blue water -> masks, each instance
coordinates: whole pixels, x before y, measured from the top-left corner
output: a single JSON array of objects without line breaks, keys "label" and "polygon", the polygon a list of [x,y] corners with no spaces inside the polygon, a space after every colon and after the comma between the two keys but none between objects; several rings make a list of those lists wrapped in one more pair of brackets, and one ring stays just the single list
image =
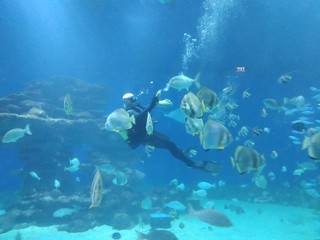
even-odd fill
[{"label": "blue water", "polygon": [[[239,106],[234,112],[239,118],[236,127],[228,127],[235,139],[241,126],[248,126],[250,136],[246,138],[255,141],[254,148],[265,155],[267,165],[263,171],[268,181],[268,191],[286,182],[290,183],[291,188],[298,189],[301,180],[316,183],[315,189],[319,192],[319,170],[308,171],[298,178],[291,173],[297,168],[296,162],[309,161],[306,151],[302,151],[300,145],[294,145],[288,137],[291,133],[291,122],[301,116],[306,116],[313,121],[312,127],[319,127],[319,103],[311,98],[316,94],[310,91],[310,87],[320,88],[319,76],[320,72],[320,2],[292,0],[276,1],[250,1],[230,0],[222,1],[208,0],[202,1],[178,0],[162,4],[156,0],[96,0],[80,1],[2,0],[0,6],[0,97],[23,91],[24,87],[32,80],[49,80],[56,76],[64,76],[83,80],[89,83],[100,83],[111,89],[104,111],[105,116],[122,106],[121,96],[128,91],[139,95],[139,101],[147,105],[158,89],[162,89],[170,78],[182,72],[193,78],[197,73],[201,71],[201,85],[208,87],[219,93],[230,84],[237,90],[231,97]],[[221,164],[222,169],[218,176],[214,178],[208,173],[186,169],[184,165],[164,150],[156,150],[149,159],[145,156],[143,147],[134,150],[144,159],[144,164],[136,164],[134,167],[146,173],[145,182],[151,185],[165,185],[175,177],[187,185],[194,186],[200,181],[225,181],[227,185],[238,186],[242,184],[252,185],[251,180],[253,173],[241,175],[231,166],[230,159],[236,147],[243,144],[243,140],[235,141],[223,151],[212,150],[207,152],[202,150],[198,138],[187,134],[182,124],[164,116],[163,112],[168,112],[178,107],[181,99],[187,91],[171,89],[162,96],[171,99],[175,106],[169,110],[157,109],[153,110],[153,116],[158,122],[155,128],[168,136],[183,150],[194,146],[198,151],[197,160],[215,160]],[[0,145],[1,161],[0,174],[1,178],[0,191],[18,190],[25,179],[14,173],[23,166],[16,147]],[[310,117],[301,112],[288,116],[281,112],[267,109],[268,115],[263,119],[260,115],[264,98],[273,98],[281,102],[284,97],[291,98],[302,95],[315,111]],[[80,145],[71,151],[85,163],[91,162],[87,153],[91,147]],[[272,132],[254,137],[250,131],[256,126],[269,128]],[[280,84],[276,81],[281,75],[293,71],[293,78],[288,84]],[[93,168],[79,174],[86,185],[90,186]],[[271,150],[276,150],[280,156],[275,159],[270,159]],[[251,93],[251,98],[242,99],[242,94],[246,89]],[[245,73],[236,73],[237,66],[245,67]],[[272,171],[277,178],[271,181],[268,175]],[[288,172],[281,172],[281,166],[287,166]],[[196,87],[192,86],[190,90],[196,93]]]}]

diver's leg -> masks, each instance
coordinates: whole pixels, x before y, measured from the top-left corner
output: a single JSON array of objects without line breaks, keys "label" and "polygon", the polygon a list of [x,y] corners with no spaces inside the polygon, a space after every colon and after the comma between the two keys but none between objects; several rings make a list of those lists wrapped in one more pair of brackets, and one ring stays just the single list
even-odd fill
[{"label": "diver's leg", "polygon": [[178,159],[182,161],[189,167],[195,167],[195,162],[190,159],[186,156],[184,155],[183,151],[178,148],[175,144],[175,143],[169,140],[169,138],[164,135],[161,134],[156,132],[152,136],[151,144],[152,144],[157,148],[159,148],[168,149],[173,156]]},{"label": "diver's leg", "polygon": [[196,169],[202,170],[208,172],[216,172],[217,166],[216,164],[209,162],[201,161],[197,161],[197,162],[193,161],[186,156],[184,155],[183,151],[178,148],[175,144],[174,142],[170,141],[170,139],[166,136],[158,132],[154,132],[153,135],[150,136],[146,139],[145,140],[144,144],[149,144],[153,145],[158,148],[167,149],[169,150],[172,155],[176,158],[180,160],[189,167]]}]

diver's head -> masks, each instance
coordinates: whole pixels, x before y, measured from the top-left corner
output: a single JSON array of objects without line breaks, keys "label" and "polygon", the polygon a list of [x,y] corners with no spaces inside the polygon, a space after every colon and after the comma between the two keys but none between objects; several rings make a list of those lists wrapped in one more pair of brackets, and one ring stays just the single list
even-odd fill
[{"label": "diver's head", "polygon": [[127,93],[123,95],[123,98],[122,96],[124,106],[126,109],[129,108],[133,107],[136,103],[137,100],[135,96],[133,96],[135,95],[131,93]]}]

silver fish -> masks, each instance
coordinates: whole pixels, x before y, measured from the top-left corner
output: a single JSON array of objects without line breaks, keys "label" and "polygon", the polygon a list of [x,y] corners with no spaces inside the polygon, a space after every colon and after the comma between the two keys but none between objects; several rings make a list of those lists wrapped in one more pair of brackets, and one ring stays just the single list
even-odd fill
[{"label": "silver fish", "polygon": [[15,142],[19,139],[23,137],[24,137],[25,134],[32,135],[29,124],[28,123],[24,129],[20,128],[15,128],[10,130],[4,135],[2,139],[2,143],[11,143]]},{"label": "silver fish", "polygon": [[199,89],[200,87],[199,81],[200,77],[200,73],[198,73],[194,79],[192,79],[186,76],[182,73],[181,74],[176,76],[172,77],[166,85],[166,87],[162,90],[167,91],[170,89],[168,88],[174,88],[180,91],[181,89],[185,89],[189,90],[189,88],[194,82]]}]

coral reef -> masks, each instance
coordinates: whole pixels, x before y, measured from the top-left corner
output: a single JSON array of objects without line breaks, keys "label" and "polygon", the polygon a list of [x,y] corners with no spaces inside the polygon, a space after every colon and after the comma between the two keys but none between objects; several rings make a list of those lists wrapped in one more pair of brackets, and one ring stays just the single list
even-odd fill
[{"label": "coral reef", "polygon": [[[0,216],[0,232],[4,232],[21,225],[35,224],[39,226],[57,224],[60,230],[73,232],[84,231],[95,226],[106,224],[122,229],[131,227],[134,221],[131,217],[117,211],[135,213],[131,209],[138,205],[137,197],[129,188],[116,186],[111,181],[114,176],[102,176],[108,184],[108,198],[103,198],[102,205],[99,209],[89,209],[91,179],[86,179],[91,177],[97,165],[109,163],[127,175],[129,181],[140,181],[141,175],[129,165],[138,158],[135,155],[117,134],[104,130],[105,113],[108,101],[108,89],[101,85],[89,83],[76,79],[61,77],[56,77],[48,81],[36,81],[29,83],[21,93],[15,93],[0,99],[0,135],[4,135],[9,130],[15,128],[24,128],[28,123],[33,135],[27,135],[12,143],[2,143],[1,148],[16,148],[19,158],[23,163],[23,168],[16,171],[16,175],[20,177],[22,185],[15,202],[1,203],[8,213]],[[65,171],[70,165],[70,159],[76,158],[74,148],[80,148],[87,145],[86,160],[80,160],[79,172]],[[63,208],[72,209],[71,214],[57,218],[53,216],[53,212]],[[32,178],[29,172],[34,172],[38,175],[39,179]],[[59,179],[59,189],[55,189],[54,180]],[[66,94],[72,103],[65,104]],[[78,175],[85,176],[84,181]],[[114,219],[115,223],[109,220]],[[67,105],[69,109],[64,109]]]}]

